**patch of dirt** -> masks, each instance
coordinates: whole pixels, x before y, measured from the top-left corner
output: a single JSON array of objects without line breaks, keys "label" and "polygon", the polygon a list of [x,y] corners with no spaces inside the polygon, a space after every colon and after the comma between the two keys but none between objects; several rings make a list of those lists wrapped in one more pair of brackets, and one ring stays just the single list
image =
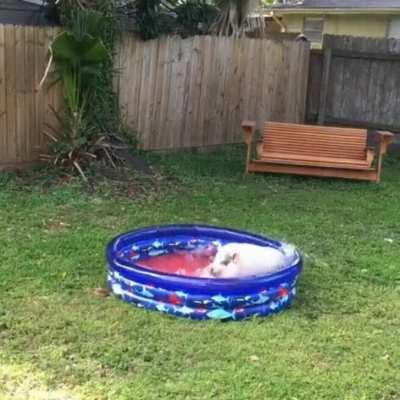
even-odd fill
[{"label": "patch of dirt", "polygon": [[139,155],[134,155],[130,153],[127,149],[124,149],[119,151],[119,155],[124,159],[125,165],[127,167],[132,170],[136,171],[141,174],[148,175],[153,175],[153,172],[154,173],[152,168],[147,162],[144,158]]},{"label": "patch of dirt", "polygon": [[[118,150],[118,159],[114,166],[104,158],[93,162],[84,170],[88,180],[86,184],[80,177],[50,166],[44,166],[40,168],[29,170],[16,171],[3,176],[0,185],[4,185],[17,191],[25,190],[29,191],[38,189],[45,194],[52,188],[71,184],[82,187],[87,193],[91,194],[101,193],[121,197],[135,198],[146,196],[152,194],[160,195],[169,187],[179,188],[178,182],[175,178],[165,176],[148,163],[145,158],[124,148]],[[55,227],[52,223],[49,229],[65,229],[69,227],[60,225],[57,220]]]},{"label": "patch of dirt", "polygon": [[96,193],[100,192],[112,194],[113,196],[135,198],[152,194],[160,194],[168,188],[175,185],[177,183],[174,179],[164,176],[160,173],[152,169],[152,174],[145,174],[127,166],[113,168],[107,165],[98,164],[92,168],[88,188],[89,193]]},{"label": "patch of dirt", "polygon": [[105,298],[110,296],[110,294],[109,290],[101,287],[97,287],[97,288],[92,289],[92,293],[96,296],[101,298]]},{"label": "patch of dirt", "polygon": [[69,230],[72,229],[72,225],[67,222],[58,219],[52,218],[47,219],[49,220],[43,220],[42,223],[44,231],[44,232],[49,233],[64,232]]}]

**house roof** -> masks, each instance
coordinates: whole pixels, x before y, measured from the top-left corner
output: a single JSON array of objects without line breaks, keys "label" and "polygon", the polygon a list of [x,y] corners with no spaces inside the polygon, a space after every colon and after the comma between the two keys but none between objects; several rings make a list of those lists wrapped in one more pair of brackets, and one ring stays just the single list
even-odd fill
[{"label": "house roof", "polygon": [[0,0],[0,24],[29,25],[51,25],[55,23],[54,19],[48,12],[48,10],[45,6],[45,2],[41,0]]},{"label": "house roof", "polygon": [[0,8],[3,9],[17,10],[24,9],[39,9],[41,5],[41,3],[36,0],[0,0]]},{"label": "house roof", "polygon": [[287,12],[292,13],[309,12],[307,11],[316,12],[320,11],[329,12],[345,12],[356,13],[388,11],[395,11],[400,12],[400,0],[304,0],[302,1],[295,1],[291,4],[276,4],[271,8],[279,12]]},{"label": "house roof", "polygon": [[44,5],[45,1],[44,3],[44,0],[23,0],[21,1],[35,4],[40,5]]}]

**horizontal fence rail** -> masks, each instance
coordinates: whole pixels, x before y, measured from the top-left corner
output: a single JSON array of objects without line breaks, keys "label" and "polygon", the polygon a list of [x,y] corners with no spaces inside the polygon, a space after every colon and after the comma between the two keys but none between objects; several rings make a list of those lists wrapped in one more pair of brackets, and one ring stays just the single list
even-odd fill
[{"label": "horizontal fence rail", "polygon": [[307,121],[317,121],[321,124],[331,124],[391,130],[400,133],[400,40],[392,39],[380,39],[325,35],[323,52],[312,52],[310,64],[310,74],[307,107]]}]

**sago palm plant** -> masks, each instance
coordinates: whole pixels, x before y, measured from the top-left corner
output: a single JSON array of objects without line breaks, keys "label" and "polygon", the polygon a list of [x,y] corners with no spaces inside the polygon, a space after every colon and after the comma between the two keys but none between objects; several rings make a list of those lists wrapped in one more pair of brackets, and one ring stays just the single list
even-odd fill
[{"label": "sago palm plant", "polygon": [[62,86],[65,108],[57,117],[59,124],[58,128],[50,127],[45,133],[51,140],[49,147],[49,153],[42,157],[56,165],[75,168],[86,181],[86,177],[81,164],[88,158],[96,158],[95,149],[102,141],[101,134],[88,124],[87,115],[90,95],[96,85],[100,65],[108,60],[110,56],[102,41],[95,35],[101,25],[103,16],[95,11],[82,11],[76,16],[73,28],[57,35],[51,43],[49,49],[51,62],[54,66],[54,82],[60,82]]}]

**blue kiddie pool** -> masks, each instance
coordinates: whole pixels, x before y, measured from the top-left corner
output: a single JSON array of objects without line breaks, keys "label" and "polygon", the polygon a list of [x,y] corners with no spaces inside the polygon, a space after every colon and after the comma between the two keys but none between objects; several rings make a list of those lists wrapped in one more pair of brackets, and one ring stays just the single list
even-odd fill
[{"label": "blue kiddie pool", "polygon": [[[285,309],[291,304],[296,293],[296,283],[302,269],[302,257],[293,246],[264,237],[236,230],[209,226],[191,225],[169,225],[140,229],[120,235],[111,241],[107,247],[108,283],[112,293],[125,301],[146,309],[164,312],[176,316],[200,320],[212,319],[217,320],[239,320],[253,316],[267,316]],[[231,242],[246,243],[276,248],[284,254],[285,264],[278,272],[263,276],[235,279],[201,278],[198,272],[212,261],[218,245]]]}]

